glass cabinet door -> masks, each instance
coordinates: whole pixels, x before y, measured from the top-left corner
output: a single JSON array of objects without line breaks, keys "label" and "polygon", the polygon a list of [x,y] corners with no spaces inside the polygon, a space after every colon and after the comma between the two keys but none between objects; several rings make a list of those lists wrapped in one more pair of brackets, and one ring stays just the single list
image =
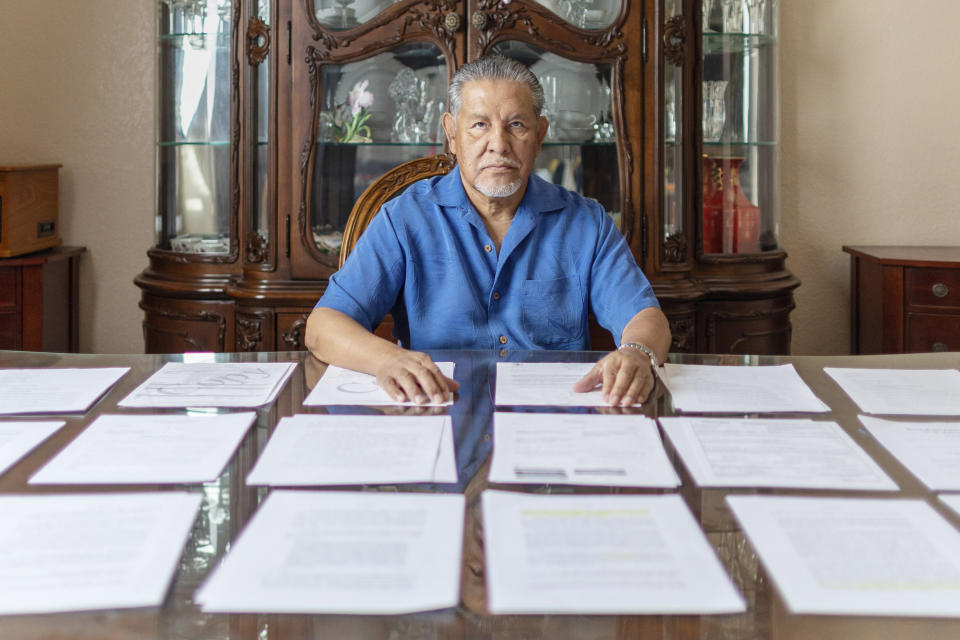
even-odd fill
[{"label": "glass cabinet door", "polygon": [[230,253],[231,237],[230,177],[231,19],[232,6],[229,0],[161,0],[159,4],[158,167],[158,196],[156,226],[158,248],[192,254],[226,255]]},{"label": "glass cabinet door", "polygon": [[[684,219],[685,190],[684,155],[688,133],[684,129],[684,77],[682,57],[668,54],[664,63],[663,78],[663,101],[661,126],[663,133],[663,184],[662,239],[664,251],[663,261],[670,263],[684,262],[686,258],[686,237]],[[683,10],[683,0],[665,0],[665,12],[666,24],[681,26],[684,19]]]},{"label": "glass cabinet door", "polygon": [[309,196],[310,226],[317,251],[333,265],[337,264],[344,229],[353,204],[369,185],[387,171],[406,161],[442,153],[445,140],[440,119],[446,108],[447,62],[440,48],[431,42],[414,42],[398,46],[360,61],[322,65],[320,72],[320,108],[317,112],[315,151]]},{"label": "glass cabinet door", "polygon": [[622,6],[622,0],[534,0],[539,4],[548,9],[572,25],[581,29],[590,30],[604,29],[612,25],[620,13]]},{"label": "glass cabinet door", "polygon": [[611,65],[604,63],[586,63],[569,59],[524,42],[505,40],[495,44],[490,51],[523,62],[536,75],[544,90],[545,101],[543,115],[548,119],[548,129],[542,150],[536,161],[534,173],[544,179],[599,201],[619,227],[622,213],[615,128],[612,115],[611,78]]},{"label": "glass cabinet door", "polygon": [[702,163],[702,241],[704,254],[737,254],[765,252],[778,249],[779,197],[777,26],[777,0],[703,0]]}]

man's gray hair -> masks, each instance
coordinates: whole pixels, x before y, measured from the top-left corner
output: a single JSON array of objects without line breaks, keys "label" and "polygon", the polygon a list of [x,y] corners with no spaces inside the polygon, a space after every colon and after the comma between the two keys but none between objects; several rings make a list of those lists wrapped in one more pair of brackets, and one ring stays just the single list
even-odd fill
[{"label": "man's gray hair", "polygon": [[539,117],[544,107],[544,94],[542,86],[533,72],[521,62],[496,54],[490,54],[467,63],[460,67],[455,73],[448,87],[448,101],[450,113],[456,118],[462,104],[462,91],[464,86],[471,81],[504,79],[516,81],[528,87],[532,95],[535,114]]}]

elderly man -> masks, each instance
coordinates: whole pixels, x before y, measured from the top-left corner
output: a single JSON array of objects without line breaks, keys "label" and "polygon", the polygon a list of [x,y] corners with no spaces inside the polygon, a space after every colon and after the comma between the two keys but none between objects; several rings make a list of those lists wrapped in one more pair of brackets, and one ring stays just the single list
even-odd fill
[{"label": "elderly man", "polygon": [[[599,203],[530,175],[547,131],[542,88],[534,75],[521,63],[499,56],[487,56],[462,66],[453,77],[448,91],[450,111],[443,116],[443,126],[458,166],[447,175],[419,181],[384,206],[374,218],[342,268],[334,277],[307,322],[306,344],[316,357],[327,362],[375,375],[381,387],[399,401],[440,402],[459,385],[444,376],[422,349],[589,349],[588,314],[591,310],[602,325],[611,331],[620,347],[604,357],[573,389],[583,392],[602,384],[603,398],[613,406],[628,406],[645,399],[654,386],[653,366],[665,357],[671,340],[667,321],[625,241]],[[400,345],[377,337],[371,331],[391,311]]]}]

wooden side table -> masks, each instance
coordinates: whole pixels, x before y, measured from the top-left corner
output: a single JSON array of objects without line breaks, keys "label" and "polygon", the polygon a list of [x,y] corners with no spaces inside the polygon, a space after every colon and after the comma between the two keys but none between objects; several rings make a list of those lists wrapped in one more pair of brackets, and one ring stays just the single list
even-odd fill
[{"label": "wooden side table", "polygon": [[86,248],[61,246],[47,250],[11,258],[0,259],[0,349],[59,352],[77,352],[79,339],[78,324],[78,264],[80,256]]},{"label": "wooden side table", "polygon": [[960,247],[843,246],[843,250],[851,255],[851,354],[861,354],[948,351],[960,351]]}]

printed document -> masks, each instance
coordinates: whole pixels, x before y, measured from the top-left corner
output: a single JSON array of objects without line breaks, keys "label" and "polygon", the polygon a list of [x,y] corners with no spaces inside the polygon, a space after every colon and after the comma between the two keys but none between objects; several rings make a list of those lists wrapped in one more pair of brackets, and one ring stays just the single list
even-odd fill
[{"label": "printed document", "polygon": [[459,601],[465,496],[454,494],[288,491],[273,491],[241,534],[222,563],[195,596],[205,612],[397,614],[455,607]]},{"label": "printed document", "polygon": [[746,607],[680,495],[538,495],[487,490],[482,495],[488,609],[493,613],[530,614],[703,614],[742,612]]},{"label": "printed document", "polygon": [[671,394],[674,409],[695,413],[828,413],[831,409],[813,393],[797,373],[792,364],[768,366],[731,366],[676,364],[666,363],[664,367],[664,380]]},{"label": "printed document", "polygon": [[665,417],[658,420],[699,487],[760,487],[897,491],[898,487],[837,423],[799,419],[792,420]]},{"label": "printed document", "polygon": [[629,415],[517,413],[496,412],[494,416],[493,454],[489,477],[490,482],[530,484],[561,484],[669,488],[679,487],[680,481],[663,448],[655,421],[642,416]]},{"label": "printed document", "polygon": [[960,422],[914,422],[896,421],[861,415],[860,420],[869,432],[902,464],[929,489],[936,491],[960,491]]},{"label": "printed document", "polygon": [[29,484],[129,484],[200,483],[215,480],[221,473],[256,417],[254,412],[211,415],[101,415],[64,449],[29,479]]},{"label": "printed document", "polygon": [[[303,406],[334,405],[354,405],[373,406],[388,405],[411,406],[444,406],[453,404],[452,396],[442,403],[427,402],[421,405],[411,401],[398,402],[379,386],[375,376],[335,366],[331,364],[303,402]],[[442,374],[453,379],[455,363],[451,362],[435,362]]]},{"label": "printed document", "polygon": [[0,610],[0,615],[161,606],[202,499],[200,493],[166,492],[162,493],[131,493],[52,495],[0,495]]},{"label": "printed document", "polygon": [[925,369],[919,370],[887,369],[835,368],[828,367],[823,370],[834,379],[863,412],[873,414],[910,415],[960,415],[960,371],[953,369]]},{"label": "printed document", "polygon": [[167,363],[119,403],[120,407],[178,408],[189,407],[259,407],[273,402],[296,366],[296,362],[280,362],[206,363],[195,362],[191,363]]},{"label": "printed document", "polygon": [[0,421],[0,474],[3,473],[64,425],[65,421]]},{"label": "printed document", "polygon": [[444,415],[415,416],[357,415],[329,415],[309,414],[280,419],[267,445],[247,479],[248,485],[299,486],[413,483],[456,483],[458,478],[455,460],[451,417]]},{"label": "printed document", "polygon": [[110,368],[76,368],[0,369],[0,414],[23,414],[84,413],[128,371],[130,367],[114,367]]},{"label": "printed document", "polygon": [[592,407],[609,405],[602,400],[600,386],[591,391],[581,393],[573,391],[572,386],[594,367],[595,363],[562,363],[558,362],[544,363],[531,363],[497,362],[495,390],[495,401],[497,406],[512,406],[536,405]]},{"label": "printed document", "polygon": [[787,607],[792,613],[885,616],[960,616],[960,533],[923,500],[891,499],[754,496],[727,496],[727,500],[734,514],[783,597]]}]

